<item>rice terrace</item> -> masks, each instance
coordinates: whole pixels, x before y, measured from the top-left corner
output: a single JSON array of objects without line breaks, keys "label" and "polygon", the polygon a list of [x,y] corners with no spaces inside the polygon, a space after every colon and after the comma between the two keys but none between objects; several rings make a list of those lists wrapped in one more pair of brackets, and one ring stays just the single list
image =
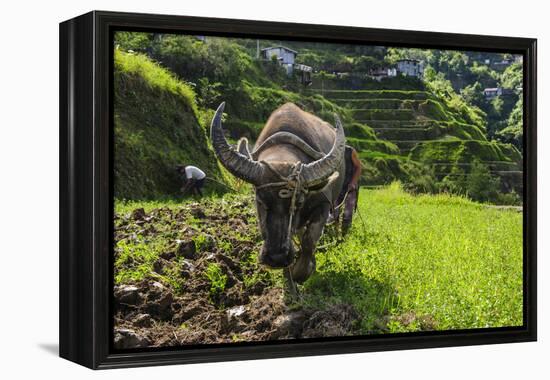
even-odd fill
[{"label": "rice terrace", "polygon": [[[114,336],[116,349],[240,342],[518,326],[523,324],[523,284],[522,61],[519,55],[288,41],[277,41],[130,32],[116,32],[114,51],[114,173],[115,183],[114,242]],[[329,124],[335,138],[303,170],[314,166],[324,158],[339,152],[336,146],[340,119],[346,144],[354,148],[361,168],[350,230],[343,229],[333,209],[319,227],[322,233],[314,245],[314,257],[303,281],[294,281],[291,270],[265,264],[266,230],[276,225],[275,206],[262,204],[259,183],[251,183],[252,174],[240,179],[230,164],[242,160],[236,167],[257,167],[271,156],[253,151],[252,146],[263,138],[261,133],[275,110],[288,103]],[[307,248],[303,237],[316,219],[293,231],[293,218],[281,227],[293,232],[285,252],[292,260]],[[333,167],[303,192],[306,200],[344,177]],[[194,193],[187,190],[181,166],[199,167],[207,176]],[[305,207],[282,189],[284,207]],[[302,140],[280,134],[277,143],[304,146]],[[224,132],[218,140],[210,136],[217,119]],[[228,140],[221,152],[232,152],[226,163],[220,156],[219,142]],[[348,198],[332,201],[346,209]],[[289,280],[297,292],[289,291]]]}]

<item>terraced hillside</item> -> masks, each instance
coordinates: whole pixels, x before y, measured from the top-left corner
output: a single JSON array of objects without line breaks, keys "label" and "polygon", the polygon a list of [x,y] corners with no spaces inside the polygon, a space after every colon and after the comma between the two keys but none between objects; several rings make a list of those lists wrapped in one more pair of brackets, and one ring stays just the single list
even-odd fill
[{"label": "terraced hillside", "polygon": [[[177,80],[174,75],[145,56],[115,51],[114,71],[115,91],[114,124],[115,142],[114,151],[116,158],[114,165],[115,177],[115,196],[119,199],[152,199],[177,195],[182,183],[174,167],[178,164],[198,164],[214,178],[223,181],[223,173],[216,160],[213,151],[209,148],[205,131],[200,122],[193,89],[184,82]],[[223,187],[217,189],[215,183],[208,188],[223,191]]]},{"label": "terraced hillside", "polygon": [[514,191],[522,193],[521,153],[510,144],[488,141],[485,127],[474,120],[459,107],[427,91],[422,82],[408,78],[394,78],[396,83],[362,82],[352,81],[348,78],[323,80],[316,79],[313,86],[304,91],[298,92],[252,86],[248,83],[242,86],[242,90],[236,98],[239,104],[232,108],[229,101],[228,117],[225,123],[229,136],[236,140],[239,136],[245,136],[254,141],[272,111],[286,102],[293,102],[305,110],[313,113],[328,121],[332,120],[334,111],[343,117],[348,143],[359,151],[364,165],[362,184],[376,186],[399,180],[418,191],[433,191],[431,177],[440,181],[447,177],[452,178],[469,173],[474,161],[479,161],[488,167],[493,175],[500,177],[503,192]]},{"label": "terraced hillside", "polygon": [[[368,126],[380,140],[386,140],[396,145],[399,149],[398,154],[402,159],[407,159],[413,162],[421,162],[431,167],[439,180],[447,176],[457,175],[461,172],[468,173],[470,168],[476,160],[488,166],[493,175],[500,177],[504,191],[514,190],[521,194],[522,188],[521,154],[513,145],[487,140],[485,132],[482,127],[467,122],[461,114],[447,106],[443,101],[426,91],[374,90],[325,90],[322,94],[332,102],[348,110],[356,122]],[[367,159],[372,157],[373,152],[363,150],[360,157]],[[352,134],[349,142],[354,143],[354,138]]]}]

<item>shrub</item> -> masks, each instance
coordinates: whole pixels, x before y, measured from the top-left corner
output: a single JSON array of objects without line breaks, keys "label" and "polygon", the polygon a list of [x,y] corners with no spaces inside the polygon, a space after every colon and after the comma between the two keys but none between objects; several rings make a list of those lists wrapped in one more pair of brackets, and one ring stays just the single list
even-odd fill
[{"label": "shrub", "polygon": [[519,194],[514,191],[512,191],[508,193],[499,193],[496,202],[500,205],[520,205],[522,204],[522,200]]},{"label": "shrub", "polygon": [[475,160],[469,173],[467,179],[467,195],[474,200],[481,202],[485,202],[493,200],[496,200],[499,194],[500,182],[500,178],[492,176],[489,168],[478,160]]},{"label": "shrub", "polygon": [[467,180],[465,171],[461,167],[457,165],[453,165],[449,173],[442,180],[439,185],[440,191],[447,193],[462,195],[465,194],[467,186]]}]

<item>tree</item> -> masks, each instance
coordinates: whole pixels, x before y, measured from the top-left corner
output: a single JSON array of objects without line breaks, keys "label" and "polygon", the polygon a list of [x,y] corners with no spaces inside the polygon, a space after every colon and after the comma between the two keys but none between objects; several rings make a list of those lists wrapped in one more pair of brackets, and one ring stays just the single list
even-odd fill
[{"label": "tree", "polygon": [[440,184],[440,189],[444,192],[455,194],[459,194],[464,195],[467,191],[467,181],[466,174],[462,168],[457,165],[453,165],[450,172],[443,178]]},{"label": "tree", "polygon": [[382,62],[379,60],[375,58],[367,56],[362,56],[360,57],[354,61],[354,71],[356,72],[360,72],[367,73],[371,70],[382,66]]},{"label": "tree", "polygon": [[429,66],[425,69],[424,80],[428,88],[437,96],[445,101],[448,107],[454,111],[456,116],[460,117],[464,121],[475,125],[481,128],[486,128],[486,114],[481,109],[474,105],[469,104],[460,96],[455,92],[449,80],[447,80],[442,72],[437,72],[433,67]]},{"label": "tree", "polygon": [[146,53],[151,46],[154,40],[154,34],[150,33],[136,32],[124,32],[120,31],[115,33],[115,45],[123,51],[127,51],[131,50],[137,52]]},{"label": "tree", "polygon": [[505,120],[504,101],[501,96],[497,96],[487,103],[487,119],[488,123],[487,132],[489,138],[494,138],[499,130],[503,128],[503,120]]},{"label": "tree", "polygon": [[496,87],[498,84],[499,75],[496,71],[491,69],[489,66],[475,62],[470,66],[469,70],[472,76],[472,80],[478,81],[484,87]]},{"label": "tree", "polygon": [[497,132],[497,137],[499,137],[502,141],[511,143],[515,145],[521,151],[522,147],[523,131],[523,99],[520,97],[509,116],[507,122],[507,126],[503,129]]},{"label": "tree", "polygon": [[501,79],[502,87],[508,89],[512,89],[514,90],[522,86],[523,78],[523,68],[521,63],[514,63],[506,68],[502,75]]},{"label": "tree", "polygon": [[497,199],[500,186],[500,179],[492,175],[488,167],[478,160],[475,160],[472,165],[471,170],[467,178],[467,195],[474,200],[481,202],[485,202]]},{"label": "tree", "polygon": [[467,86],[461,90],[460,94],[465,101],[470,104],[482,108],[485,102],[485,99],[483,93],[483,88],[480,83],[476,81],[475,83]]},{"label": "tree", "polygon": [[212,83],[207,77],[199,78],[197,88],[199,105],[205,108],[214,108],[220,103],[220,99],[222,95],[223,84],[219,82]]}]

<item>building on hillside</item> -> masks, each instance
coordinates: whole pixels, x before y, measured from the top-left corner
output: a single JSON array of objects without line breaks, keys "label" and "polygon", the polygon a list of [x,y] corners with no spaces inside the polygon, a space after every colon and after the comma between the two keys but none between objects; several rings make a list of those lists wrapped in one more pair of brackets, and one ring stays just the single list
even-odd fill
[{"label": "building on hillside", "polygon": [[397,61],[397,72],[402,74],[406,76],[410,76],[415,77],[419,79],[422,79],[424,72],[424,66],[422,62],[418,60],[414,59],[402,59]]},{"label": "building on hillside", "polygon": [[515,90],[514,89],[506,88],[502,88],[501,93],[502,96],[511,96],[516,94]]},{"label": "building on hillside", "polygon": [[422,62],[418,60],[414,59],[402,59],[397,61],[396,65],[392,67],[391,66],[374,68],[369,70],[366,76],[376,81],[380,81],[386,78],[396,77],[399,73],[405,76],[410,76],[422,79],[424,71],[424,67]]},{"label": "building on hillside", "polygon": [[338,72],[336,73],[335,74],[338,79],[340,79],[349,78],[351,74],[350,72]]},{"label": "building on hillside", "polygon": [[486,99],[492,99],[503,94],[502,88],[498,87],[494,88],[485,88],[483,91],[483,95],[484,95]]},{"label": "building on hillside", "polygon": [[271,60],[276,59],[282,67],[284,67],[288,76],[291,76],[295,71],[299,74],[301,83],[307,86],[312,83],[311,74],[313,70],[311,66],[295,63],[298,52],[283,46],[276,46],[262,49],[261,52],[261,57],[265,60]]},{"label": "building on hillside", "polygon": [[515,95],[518,91],[518,89],[514,89],[495,87],[497,88],[487,88],[483,90],[483,93],[486,99],[490,99],[494,98],[498,96],[511,96]]},{"label": "building on hillside", "polygon": [[261,50],[261,55],[263,59],[268,60],[272,60],[274,56],[282,67],[283,66],[286,69],[287,75],[291,75],[293,72],[295,60],[298,52],[283,46],[277,46],[265,48]]},{"label": "building on hillside", "polygon": [[203,35],[195,35],[195,37],[194,35],[195,39],[200,40],[198,41],[206,42],[207,37]]},{"label": "building on hillside", "polygon": [[502,70],[514,63],[515,59],[513,58],[504,58],[501,60],[492,62],[492,66],[494,69],[498,69]]},{"label": "building on hillside", "polygon": [[369,78],[377,81],[381,81],[383,79],[391,77],[395,77],[397,74],[397,69],[393,67],[380,67],[382,68],[377,68],[371,69],[368,71],[367,76]]},{"label": "building on hillside", "polygon": [[300,73],[300,81],[303,85],[307,86],[311,85],[312,81],[311,75],[313,70],[311,66],[306,65],[302,64],[297,64],[295,63],[293,67],[293,68],[296,72]]}]

